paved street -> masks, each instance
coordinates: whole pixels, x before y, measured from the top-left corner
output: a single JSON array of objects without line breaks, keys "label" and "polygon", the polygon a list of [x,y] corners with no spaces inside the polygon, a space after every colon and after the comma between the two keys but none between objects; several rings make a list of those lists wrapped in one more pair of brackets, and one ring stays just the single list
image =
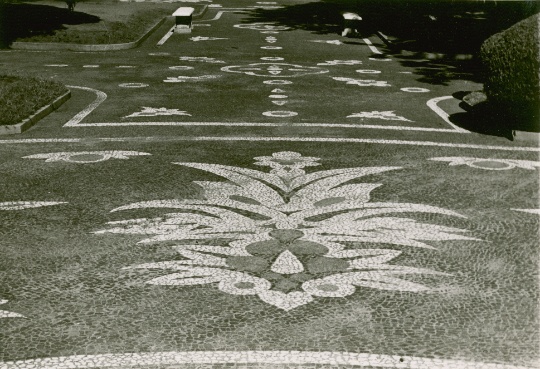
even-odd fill
[{"label": "paved street", "polygon": [[375,34],[346,39],[338,33],[316,33],[282,24],[271,12],[303,1],[260,2],[240,0],[180,4],[208,5],[190,34],[168,34],[174,22],[169,19],[138,48],[112,52],[77,52],[0,50],[0,73],[21,69],[68,84],[73,97],[23,135],[0,137],[0,369],[53,368],[416,368],[497,369],[538,368],[538,169],[540,165],[538,144],[469,132],[456,123],[465,113],[454,96],[483,87],[461,76],[430,84],[420,76],[424,60],[406,60],[390,53]]}]

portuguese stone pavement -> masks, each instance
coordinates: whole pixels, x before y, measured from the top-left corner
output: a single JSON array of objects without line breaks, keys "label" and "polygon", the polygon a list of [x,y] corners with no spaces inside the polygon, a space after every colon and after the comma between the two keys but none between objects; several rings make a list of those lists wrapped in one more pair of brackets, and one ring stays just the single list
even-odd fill
[{"label": "portuguese stone pavement", "polygon": [[384,368],[513,369],[538,367],[538,145],[469,132],[453,122],[462,112],[453,94],[481,89],[480,85],[458,76],[443,83],[427,83],[419,75],[423,60],[406,63],[390,53],[374,34],[345,39],[338,33],[311,32],[271,17],[302,2],[231,1],[190,3],[204,13],[196,19],[192,34],[171,34],[172,20],[167,21],[137,49],[113,52],[68,52],[4,50],[0,54],[0,70],[22,69],[64,82],[71,89],[71,99],[23,135],[0,137],[0,369],[61,368]]}]

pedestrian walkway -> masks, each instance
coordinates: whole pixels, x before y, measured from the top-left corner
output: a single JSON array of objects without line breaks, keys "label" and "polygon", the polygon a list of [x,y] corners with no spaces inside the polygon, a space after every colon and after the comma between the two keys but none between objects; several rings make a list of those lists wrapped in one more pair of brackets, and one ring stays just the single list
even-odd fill
[{"label": "pedestrian walkway", "polygon": [[18,52],[3,54],[1,68],[14,64],[65,81],[73,98],[22,136],[0,138],[0,369],[116,368],[120,369],[295,368],[538,369],[538,193],[539,147],[472,133],[455,124],[454,114],[463,114],[453,93],[478,86],[464,79],[438,85],[418,79],[415,68],[399,63],[376,37],[344,38],[337,34],[316,34],[269,19],[288,8],[256,9],[252,6],[287,6],[239,1],[208,10],[189,34],[175,34],[158,46],[172,22],[164,23],[140,48],[112,53],[40,53],[37,59]]}]

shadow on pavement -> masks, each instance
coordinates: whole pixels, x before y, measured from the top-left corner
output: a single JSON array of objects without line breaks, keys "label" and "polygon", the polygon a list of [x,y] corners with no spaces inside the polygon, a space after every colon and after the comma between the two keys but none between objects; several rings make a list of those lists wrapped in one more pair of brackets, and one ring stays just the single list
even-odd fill
[{"label": "shadow on pavement", "polygon": [[452,80],[463,79],[481,82],[482,69],[477,57],[482,43],[492,35],[509,27],[521,20],[540,11],[540,2],[533,0],[500,1],[450,0],[431,1],[421,0],[324,0],[292,5],[277,9],[255,9],[244,22],[270,22],[319,34],[341,34],[343,21],[341,13],[346,11],[358,13],[362,17],[360,33],[361,38],[377,35],[381,32],[387,36],[387,54],[392,56],[404,66],[415,68],[415,72],[420,81],[445,85]]},{"label": "shadow on pavement", "polygon": [[22,3],[6,3],[0,2],[0,48],[7,48],[11,43],[17,39],[39,35],[50,35],[59,30],[65,29],[64,24],[70,24],[71,25],[89,23],[96,23],[100,21],[99,17],[80,12],[72,11],[65,9],[52,6]]},{"label": "shadow on pavement", "polygon": [[466,112],[452,114],[449,118],[451,122],[460,127],[473,132],[493,136],[503,137],[513,141],[513,127],[508,121],[509,118],[492,106],[487,102],[482,102],[472,106],[463,101],[464,97],[471,92],[461,91],[453,94],[453,97],[462,101],[459,106]]}]

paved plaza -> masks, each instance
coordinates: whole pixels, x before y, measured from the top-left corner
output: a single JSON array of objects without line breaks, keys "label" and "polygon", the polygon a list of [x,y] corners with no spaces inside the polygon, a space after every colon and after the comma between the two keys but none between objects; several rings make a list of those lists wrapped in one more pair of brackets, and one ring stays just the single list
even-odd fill
[{"label": "paved plaza", "polygon": [[315,368],[530,369],[539,367],[538,312],[539,144],[474,133],[459,124],[466,112],[459,107],[458,94],[482,89],[482,85],[459,73],[437,83],[423,77],[425,59],[407,59],[391,53],[376,34],[346,38],[337,33],[308,31],[280,21],[279,15],[303,1],[217,0],[174,4],[197,7],[192,33],[170,33],[174,20],[168,19],[137,49],[103,52],[0,50],[0,72],[23,70],[66,83],[72,98],[24,134],[0,137],[0,369],[121,368],[176,369],[243,368]]}]

